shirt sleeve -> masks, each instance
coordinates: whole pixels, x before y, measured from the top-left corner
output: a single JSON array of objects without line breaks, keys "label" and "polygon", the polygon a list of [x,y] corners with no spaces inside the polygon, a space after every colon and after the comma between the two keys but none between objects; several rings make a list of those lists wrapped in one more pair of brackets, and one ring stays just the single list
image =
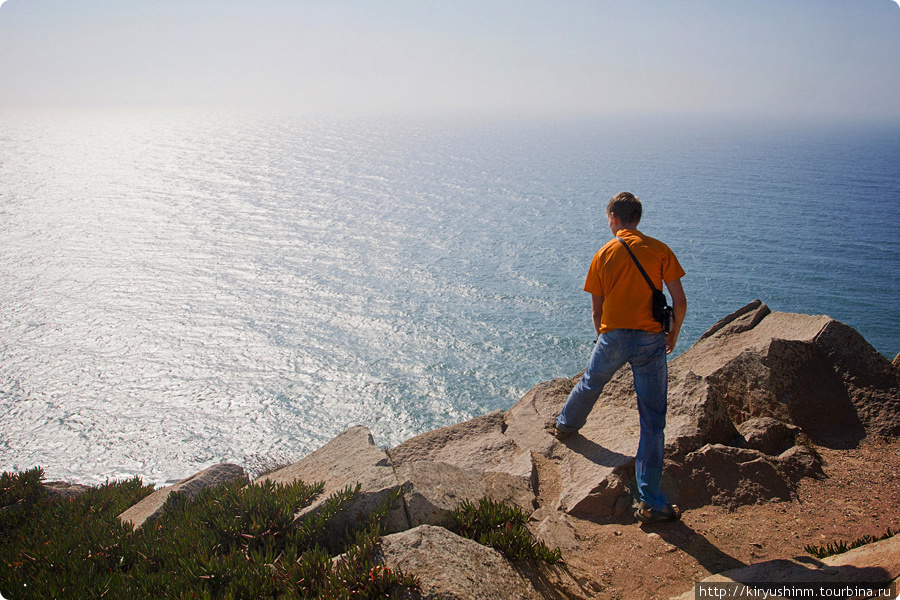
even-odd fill
[{"label": "shirt sleeve", "polygon": [[595,295],[603,297],[605,296],[600,275],[600,252],[595,254],[588,271],[583,289],[587,292]]},{"label": "shirt sleeve", "polygon": [[663,281],[666,283],[679,279],[685,275],[685,272],[673,252],[666,246],[666,250],[667,250],[663,266]]}]

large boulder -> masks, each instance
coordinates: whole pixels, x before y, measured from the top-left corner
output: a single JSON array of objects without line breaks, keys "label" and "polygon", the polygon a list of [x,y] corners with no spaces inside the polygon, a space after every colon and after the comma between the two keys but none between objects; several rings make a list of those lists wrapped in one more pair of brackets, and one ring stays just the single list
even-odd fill
[{"label": "large boulder", "polygon": [[449,522],[449,513],[457,508],[464,499],[475,502],[482,497],[518,506],[530,513],[535,507],[535,467],[530,452],[505,434],[507,428],[504,412],[499,410],[470,420],[425,433],[408,440],[387,451],[404,493],[404,500],[410,525],[414,527],[422,524],[445,525]]},{"label": "large boulder", "polygon": [[[420,583],[422,599],[481,600],[532,599],[584,597],[575,581],[563,569],[550,566],[542,568],[533,564],[531,569],[521,569],[494,549],[456,535],[440,527],[425,525],[404,532],[383,537],[378,556],[388,568],[416,576]],[[534,573],[540,573],[541,577],[534,577]]]},{"label": "large boulder", "polygon": [[236,464],[222,463],[208,468],[175,484],[157,490],[126,510],[117,517],[120,521],[131,525],[134,530],[138,529],[148,520],[157,518],[162,514],[166,501],[171,493],[178,492],[186,495],[191,498],[196,498],[202,490],[245,478],[244,469]]},{"label": "large boulder", "polygon": [[[559,412],[576,380],[561,378],[538,384],[505,413],[498,411],[467,421],[417,436],[387,451],[398,473],[416,475],[432,496],[427,502],[405,482],[407,509],[430,515],[431,522],[441,523],[447,509],[458,503],[465,490],[485,487],[486,483],[469,472],[493,473],[493,481],[504,481],[490,496],[526,507],[529,490],[532,500],[548,487],[559,488],[554,498],[542,498],[554,502],[554,507],[575,515],[608,516],[615,514],[617,502],[628,495],[628,483],[634,476],[634,457],[639,439],[639,420],[630,372],[623,369],[610,383],[580,433],[562,443],[549,434],[548,426]],[[696,391],[697,401],[691,403],[689,394],[680,395],[670,421],[677,432],[670,444],[686,452],[698,448],[709,441],[722,442],[735,438],[737,433],[721,406],[707,391],[707,386],[695,376],[678,383],[680,389]],[[454,479],[455,485],[449,485],[451,471],[445,467],[408,469],[403,467],[420,461],[436,461],[464,469]],[[500,474],[520,479],[525,489],[508,479],[497,479]],[[441,497],[440,489],[450,490],[449,496]],[[411,517],[411,525],[418,525],[418,517]],[[441,485],[440,471],[448,481]],[[535,464],[535,457],[541,461],[542,469]]]},{"label": "large boulder", "polygon": [[[562,407],[577,379],[558,379],[538,384],[506,413],[506,435],[514,439],[519,447],[530,449],[533,454],[544,458],[544,478],[558,482],[559,490],[557,508],[570,514],[594,517],[610,517],[626,511],[634,469],[634,458],[639,441],[640,429],[631,369],[626,366],[615,374],[605,388],[579,434],[560,443],[548,433],[548,428]],[[697,375],[687,372],[678,377],[670,376],[669,409],[667,417],[666,448],[669,455],[684,455],[710,443],[724,444],[733,440],[738,434],[715,390]]]},{"label": "large boulder", "polygon": [[[503,451],[497,449],[493,423],[502,412],[419,436],[389,451],[376,446],[369,430],[362,426],[351,427],[319,449],[297,462],[259,478],[277,483],[288,483],[298,480],[308,483],[324,482],[324,492],[309,506],[298,513],[298,520],[318,509],[331,494],[359,484],[361,492],[348,511],[346,518],[347,524],[362,520],[396,491],[401,492],[401,501],[390,510],[386,527],[388,532],[399,532],[421,524],[448,525],[450,513],[465,500],[476,502],[483,497],[519,506],[530,513],[535,507],[530,454],[517,449],[512,440],[500,445],[506,448],[509,460],[505,460]],[[487,450],[476,450],[479,445]],[[454,461],[445,463],[441,458]]]},{"label": "large boulder", "polygon": [[670,363],[670,370],[681,377],[690,372],[704,379],[724,404],[731,419],[736,425],[755,417],[769,417],[798,426],[818,444],[839,446],[853,444],[866,435],[900,436],[900,372],[850,327],[828,317],[775,312],[757,300],[721,320],[708,331],[688,350]]}]

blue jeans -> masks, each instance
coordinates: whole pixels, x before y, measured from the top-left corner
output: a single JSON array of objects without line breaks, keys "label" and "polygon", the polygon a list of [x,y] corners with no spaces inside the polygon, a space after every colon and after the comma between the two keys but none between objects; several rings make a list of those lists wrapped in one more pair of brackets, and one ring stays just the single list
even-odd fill
[{"label": "blue jeans", "polygon": [[665,444],[664,434],[667,406],[667,373],[665,334],[631,329],[620,329],[600,334],[585,373],[570,394],[556,422],[557,428],[563,431],[575,431],[583,427],[589,414],[606,384],[624,363],[631,363],[640,422],[640,436],[635,465],[639,499],[657,510],[665,510],[666,501],[660,490]]}]

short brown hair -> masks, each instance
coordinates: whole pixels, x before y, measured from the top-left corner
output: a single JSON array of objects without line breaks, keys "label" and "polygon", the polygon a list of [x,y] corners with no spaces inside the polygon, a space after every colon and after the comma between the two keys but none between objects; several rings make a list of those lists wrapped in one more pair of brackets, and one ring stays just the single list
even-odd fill
[{"label": "short brown hair", "polygon": [[631,193],[627,192],[621,192],[612,198],[609,202],[606,209],[607,215],[612,214],[616,215],[622,223],[632,225],[637,225],[640,221],[642,214],[642,205],[639,199]]}]

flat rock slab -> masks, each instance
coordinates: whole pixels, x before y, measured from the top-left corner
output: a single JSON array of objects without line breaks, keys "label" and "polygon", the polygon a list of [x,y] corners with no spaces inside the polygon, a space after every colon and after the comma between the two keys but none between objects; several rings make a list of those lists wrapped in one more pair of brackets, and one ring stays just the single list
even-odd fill
[{"label": "flat rock slab", "polygon": [[244,468],[233,464],[224,463],[212,466],[198,473],[175,484],[156,490],[136,504],[123,512],[118,517],[121,522],[130,524],[134,530],[139,528],[149,519],[158,518],[162,513],[166,501],[171,493],[180,492],[194,499],[202,490],[245,478]]},{"label": "flat rock slab", "polygon": [[833,568],[849,567],[864,568],[876,567],[883,569],[892,580],[896,580],[900,575],[900,534],[882,541],[865,545],[847,552],[822,559],[824,564]]},{"label": "flat rock slab", "polygon": [[[742,588],[751,583],[787,584],[794,583],[823,583],[867,587],[860,584],[879,584],[896,581],[900,575],[900,535],[820,560],[812,559],[777,560],[764,562],[723,572],[706,578],[700,583],[721,584]],[[699,600],[694,588],[679,596],[679,600]],[[753,589],[748,587],[746,591],[738,589],[733,597],[753,597]],[[776,600],[781,596],[768,596]]]},{"label": "flat rock slab", "polygon": [[[305,508],[297,515],[298,519],[320,508],[330,495],[360,484],[360,496],[349,509],[348,522],[360,521],[384,502],[393,491],[399,489],[399,483],[386,451],[376,446],[369,430],[362,426],[355,426],[348,429],[317,450],[297,462],[261,477],[257,481],[270,481],[277,484],[288,484],[298,480],[307,484],[324,483],[323,493],[309,506]],[[390,510],[387,525],[389,531],[402,531],[410,527],[402,506]]]}]

